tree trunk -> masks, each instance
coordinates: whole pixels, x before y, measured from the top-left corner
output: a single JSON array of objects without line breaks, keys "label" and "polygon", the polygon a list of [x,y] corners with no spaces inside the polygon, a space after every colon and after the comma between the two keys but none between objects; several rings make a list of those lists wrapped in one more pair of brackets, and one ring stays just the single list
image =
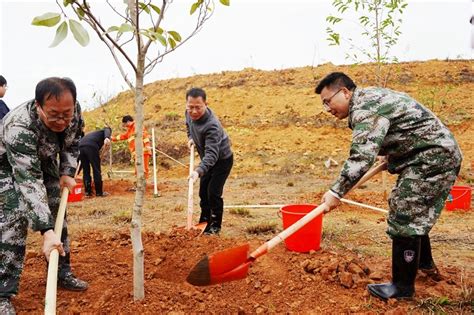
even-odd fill
[{"label": "tree trunk", "polygon": [[143,106],[144,102],[143,95],[143,72],[138,71],[136,76],[135,107],[135,112],[136,116],[135,123],[135,137],[137,172],[137,188],[135,196],[131,225],[131,236],[133,251],[133,273],[134,295],[134,300],[140,300],[144,298],[144,250],[141,236],[142,214],[145,192],[146,186],[146,182],[144,174],[144,163],[143,154],[144,150],[143,145],[143,122],[144,118],[143,111]]}]

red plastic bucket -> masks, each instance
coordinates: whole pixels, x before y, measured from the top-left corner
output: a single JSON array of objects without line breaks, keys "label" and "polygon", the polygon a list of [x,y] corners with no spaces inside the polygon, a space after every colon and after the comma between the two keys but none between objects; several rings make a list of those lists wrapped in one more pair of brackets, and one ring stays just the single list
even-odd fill
[{"label": "red plastic bucket", "polygon": [[83,192],[82,183],[77,183],[73,189],[69,194],[68,197],[68,202],[75,202],[82,201],[84,196]]},{"label": "red plastic bucket", "polygon": [[[285,240],[285,245],[288,250],[299,252],[308,252],[312,250],[319,250],[320,246],[322,230],[322,223],[323,215],[322,213],[316,217]],[[283,224],[283,228],[286,229],[317,207],[317,205],[309,204],[296,204],[294,205],[287,205],[282,207],[280,211],[282,215]]]},{"label": "red plastic bucket", "polygon": [[458,209],[469,210],[471,206],[471,202],[472,188],[468,186],[453,186],[447,199],[445,206],[448,211],[452,211]]}]

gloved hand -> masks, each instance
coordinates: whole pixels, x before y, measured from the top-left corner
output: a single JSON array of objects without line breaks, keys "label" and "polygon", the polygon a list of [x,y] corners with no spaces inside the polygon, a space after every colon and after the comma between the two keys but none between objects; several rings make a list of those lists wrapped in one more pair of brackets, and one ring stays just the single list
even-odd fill
[{"label": "gloved hand", "polygon": [[324,212],[328,212],[338,206],[341,202],[335,195],[335,194],[330,191],[327,191],[323,196],[321,200],[321,202],[326,204],[327,205],[329,209],[326,211]]},{"label": "gloved hand", "polygon": [[105,138],[104,141],[104,146],[107,147],[110,145],[111,141],[109,138]]},{"label": "gloved hand", "polygon": [[188,145],[187,143],[189,149],[190,149],[192,148],[190,147],[195,145],[193,139],[189,139],[188,141]]},{"label": "gloved hand", "polygon": [[193,171],[188,177],[188,180],[191,179],[193,180],[193,183],[196,182],[199,177],[199,173],[197,171]]}]

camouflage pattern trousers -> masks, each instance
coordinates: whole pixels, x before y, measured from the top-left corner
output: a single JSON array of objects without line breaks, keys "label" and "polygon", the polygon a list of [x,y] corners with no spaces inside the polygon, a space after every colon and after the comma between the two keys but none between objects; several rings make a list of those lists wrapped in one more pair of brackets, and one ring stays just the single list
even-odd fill
[{"label": "camouflage pattern trousers", "polygon": [[407,167],[400,175],[395,186],[392,190],[388,201],[390,209],[387,221],[388,225],[387,233],[392,237],[408,237],[424,235],[428,234],[438,219],[444,206],[446,200],[459,172],[460,168],[456,167],[443,173],[435,174],[429,176],[423,175],[422,171],[415,167]]},{"label": "camouflage pattern trousers", "polygon": [[[6,169],[5,165],[9,165],[0,161],[0,296],[8,296],[15,295],[18,291],[20,277],[22,272],[25,253],[28,225],[27,210],[23,203],[19,201],[18,194],[15,188],[11,174],[11,170]],[[44,183],[48,197],[48,204],[54,219],[55,220],[59,207],[60,197],[59,177],[44,174]],[[61,241],[62,241],[66,252],[66,257],[60,256],[58,277],[62,278],[71,271],[69,259],[70,253],[68,233],[66,219],[63,226]]]}]

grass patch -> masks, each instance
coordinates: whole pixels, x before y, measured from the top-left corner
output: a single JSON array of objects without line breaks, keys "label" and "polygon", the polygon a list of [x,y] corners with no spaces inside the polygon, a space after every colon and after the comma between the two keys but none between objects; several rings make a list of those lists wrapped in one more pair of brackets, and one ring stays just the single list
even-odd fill
[{"label": "grass patch", "polygon": [[277,223],[265,222],[264,223],[260,223],[253,225],[249,226],[246,228],[246,232],[250,234],[262,234],[270,232],[274,233],[276,231]]},{"label": "grass patch", "polygon": [[112,221],[117,224],[126,223],[130,223],[132,218],[131,219],[131,215],[130,211],[126,210],[122,210],[112,216]]},{"label": "grass patch", "polygon": [[177,203],[173,208],[172,210],[175,212],[183,212],[184,210],[184,205],[180,203]]},{"label": "grass patch", "polygon": [[248,209],[242,208],[234,208],[236,209],[231,209],[230,208],[229,213],[240,216],[245,217],[251,217],[250,211]]}]

